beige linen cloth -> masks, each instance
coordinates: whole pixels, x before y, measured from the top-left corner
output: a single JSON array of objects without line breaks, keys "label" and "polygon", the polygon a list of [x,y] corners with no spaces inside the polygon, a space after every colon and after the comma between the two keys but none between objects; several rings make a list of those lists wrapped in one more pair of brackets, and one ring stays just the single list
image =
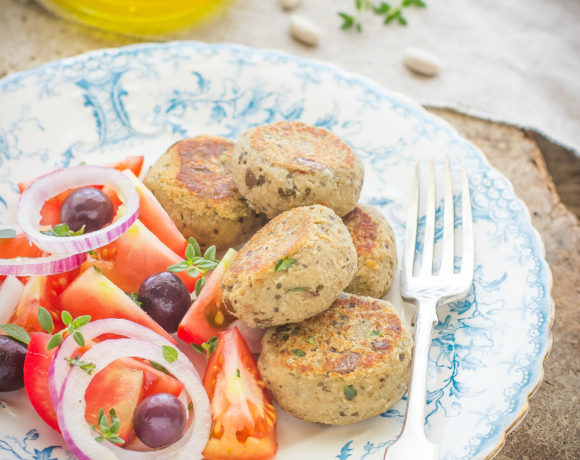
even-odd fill
[{"label": "beige linen cloth", "polygon": [[[559,143],[580,152],[580,0],[426,0],[426,9],[406,8],[404,13],[409,26],[382,25],[380,18],[369,12],[362,17],[363,32],[341,31],[337,11],[354,12],[354,0],[303,0],[301,5],[292,12],[307,17],[321,29],[322,37],[317,48],[309,48],[291,41],[284,23],[291,13],[283,13],[277,0],[238,0],[222,21],[179,36],[206,40],[238,42],[252,46],[278,49],[308,57],[328,61],[371,78],[390,90],[402,93],[422,104],[452,108],[474,115],[538,130]],[[417,47],[435,54],[445,64],[436,78],[421,77],[407,70],[402,63],[406,47]],[[387,0],[392,5],[397,5],[399,0]]]},{"label": "beige linen cloth", "polygon": [[[318,26],[323,35],[317,47],[309,47],[293,41],[288,32],[289,13],[282,10],[278,0],[234,0],[231,8],[221,17],[210,24],[161,37],[155,40],[190,39],[211,42],[232,42],[260,48],[269,48],[333,63],[345,69],[365,75],[390,90],[402,93],[425,105],[448,107],[482,117],[535,129],[580,153],[580,0],[425,0],[427,9],[405,8],[407,27],[395,24],[384,27],[378,17],[369,12],[362,17],[363,33],[341,30],[337,11],[354,12],[354,0],[304,0],[293,12],[308,18]],[[30,68],[50,60],[98,48],[125,45],[137,39],[94,32],[56,19],[31,0],[0,0],[0,38],[3,44],[0,60],[2,73]],[[440,74],[434,78],[420,77],[403,66],[404,49],[416,46],[432,53],[445,62]],[[394,6],[401,0],[386,0]]]}]

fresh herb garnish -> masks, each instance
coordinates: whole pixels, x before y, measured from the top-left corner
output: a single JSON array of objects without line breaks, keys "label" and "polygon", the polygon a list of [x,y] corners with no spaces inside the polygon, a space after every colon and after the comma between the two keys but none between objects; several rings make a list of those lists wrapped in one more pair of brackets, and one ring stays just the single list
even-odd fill
[{"label": "fresh herb garnish", "polygon": [[288,270],[290,266],[291,266],[297,262],[296,260],[290,257],[285,257],[287,258],[279,259],[275,264],[274,270],[275,272]]},{"label": "fresh herb garnish", "polygon": [[165,367],[154,361],[149,361],[149,364],[154,368],[168,375],[172,375],[170,373]]},{"label": "fresh herb garnish", "polygon": [[236,369],[236,377],[239,378],[241,377],[240,369]]},{"label": "fresh herb garnish", "polygon": [[68,362],[71,367],[76,366],[80,368],[88,374],[91,375],[95,368],[96,367],[94,363],[83,361],[81,360],[77,357],[69,358],[65,357],[64,359]]},{"label": "fresh herb garnish", "polygon": [[192,277],[204,276],[207,271],[214,270],[219,263],[219,260],[215,258],[216,252],[216,247],[214,246],[209,247],[202,256],[200,247],[196,240],[190,236],[185,253],[186,259],[176,264],[169,266],[167,270],[172,273],[177,273],[185,271]]},{"label": "fresh herb garnish", "polygon": [[143,303],[138,300],[138,293],[136,292],[132,292],[130,293],[126,293],[133,301],[137,306],[141,307],[142,304]]},{"label": "fresh herb garnish", "polygon": [[45,231],[41,231],[42,234],[50,236],[61,237],[65,237],[78,236],[84,233],[85,226],[83,225],[79,230],[75,232],[71,231],[66,223],[56,224],[52,229]]},{"label": "fresh herb garnish", "polygon": [[299,357],[302,357],[306,355],[307,354],[303,351],[299,349],[295,349],[291,351],[293,352],[292,353]]},{"label": "fresh herb garnish", "polygon": [[344,396],[345,394],[346,399],[350,401],[350,400],[354,399],[357,395],[357,391],[355,389],[352,385],[348,385],[343,388]]},{"label": "fresh herb garnish", "polygon": [[218,339],[216,335],[200,345],[192,343],[193,349],[199,353],[205,356],[206,360],[208,360],[210,355],[216,350],[218,343]]},{"label": "fresh herb garnish", "polygon": [[26,345],[28,345],[30,341],[30,337],[27,331],[21,327],[13,324],[4,324],[0,325],[0,329],[4,332],[10,337]]},{"label": "fresh herb garnish", "polygon": [[[52,317],[48,311],[44,307],[39,307],[37,313],[38,317],[38,321],[43,330],[49,334],[53,332],[54,325]],[[64,314],[66,312],[63,312],[63,316]]]},{"label": "fresh herb garnish", "polygon": [[15,237],[16,236],[16,232],[14,229],[8,228],[3,228],[5,229],[0,229],[0,239],[10,239]]},{"label": "fresh herb garnish", "polygon": [[314,337],[311,337],[308,339],[308,343],[312,345],[316,345],[316,341]]},{"label": "fresh herb garnish", "polygon": [[403,9],[410,7],[426,8],[426,3],[422,0],[402,0],[397,6],[393,6],[389,3],[383,2],[376,4],[370,0],[355,0],[356,13],[353,15],[342,12],[338,12],[338,16],[342,19],[341,29],[355,29],[360,33],[362,30],[361,16],[363,12],[368,10],[383,18],[383,23],[386,25],[395,22],[403,26],[407,26],[407,21],[403,15]]},{"label": "fresh herb garnish", "polygon": [[367,333],[368,338],[369,337],[381,337],[382,335],[382,331],[380,330],[374,330]]},{"label": "fresh herb garnish", "polygon": [[[91,315],[84,315],[73,319],[72,315],[67,311],[62,310],[61,317],[63,324],[67,327],[52,336],[47,345],[47,351],[57,347],[62,343],[64,334],[72,334],[75,341],[79,346],[85,346],[85,340],[80,330],[85,325],[91,321]],[[41,326],[47,333],[52,333],[54,326],[52,318],[47,310],[42,307],[39,307],[38,312],[38,319]]]},{"label": "fresh herb garnish", "polygon": [[305,287],[294,287],[296,288],[291,288],[286,291],[288,293],[293,292],[306,291],[310,292],[309,288]]},{"label": "fresh herb garnish", "polygon": [[204,277],[200,277],[196,282],[195,287],[195,292],[196,296],[198,296],[205,285],[206,281]]},{"label": "fresh herb garnish", "polygon": [[120,421],[116,414],[114,408],[111,408],[109,412],[110,418],[110,423],[108,417],[104,413],[103,408],[100,408],[97,419],[98,423],[98,426],[92,425],[93,430],[97,432],[100,435],[94,439],[98,442],[102,442],[103,440],[107,440],[112,443],[117,444],[123,444],[125,441],[117,435],[120,427]]},{"label": "fresh herb garnish", "polygon": [[172,363],[178,358],[178,351],[173,347],[166,345],[162,345],[162,350],[163,356],[167,362]]}]

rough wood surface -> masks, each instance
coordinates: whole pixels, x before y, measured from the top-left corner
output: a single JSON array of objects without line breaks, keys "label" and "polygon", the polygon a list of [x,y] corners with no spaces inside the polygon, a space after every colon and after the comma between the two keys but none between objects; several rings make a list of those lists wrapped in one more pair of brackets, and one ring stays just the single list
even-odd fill
[{"label": "rough wood surface", "polygon": [[546,257],[552,271],[553,279],[552,293],[556,308],[552,350],[546,361],[544,381],[530,401],[530,410],[519,426],[509,435],[496,460],[537,459],[563,460],[580,458],[580,316],[578,312],[580,296],[580,226],[578,220],[561,202],[547,168],[541,152],[532,136],[513,126],[486,121],[443,109],[431,109],[430,111],[452,123],[461,134],[479,147],[493,165],[510,179],[518,196],[525,202],[531,213],[533,225],[541,234],[546,250]]}]

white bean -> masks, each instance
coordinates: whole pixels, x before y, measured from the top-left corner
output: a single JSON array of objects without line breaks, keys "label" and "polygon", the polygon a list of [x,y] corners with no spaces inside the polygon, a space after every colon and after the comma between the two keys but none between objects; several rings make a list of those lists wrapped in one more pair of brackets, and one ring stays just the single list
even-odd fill
[{"label": "white bean", "polygon": [[301,4],[302,0],[280,0],[280,4],[283,9],[286,10],[292,10],[294,9]]},{"label": "white bean", "polygon": [[291,35],[297,40],[305,44],[313,46],[318,44],[321,34],[320,30],[314,23],[302,16],[295,14],[293,14],[290,18],[289,26]]},{"label": "white bean", "polygon": [[407,48],[404,53],[404,64],[410,69],[418,73],[428,76],[433,76],[437,75],[442,65],[440,60],[434,55],[428,52],[418,48]]}]

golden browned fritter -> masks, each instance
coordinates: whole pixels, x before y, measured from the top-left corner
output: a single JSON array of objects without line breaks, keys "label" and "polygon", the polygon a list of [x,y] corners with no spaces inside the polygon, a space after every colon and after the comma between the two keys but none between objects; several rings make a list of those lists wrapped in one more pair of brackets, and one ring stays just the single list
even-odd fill
[{"label": "golden browned fritter", "polygon": [[341,293],[329,309],[300,323],[286,325],[268,329],[262,341],[262,351],[258,363],[259,370],[268,388],[281,408],[297,417],[307,421],[335,425],[354,423],[384,412],[397,403],[406,391],[410,372],[413,344],[412,334],[410,328],[387,301]]},{"label": "golden browned fritter", "polygon": [[284,211],[300,206],[320,204],[330,207],[339,215],[343,216],[354,208],[358,199],[363,182],[364,170],[362,162],[348,145],[328,130],[298,122],[283,121],[275,124],[258,126],[243,133],[237,141],[232,160],[232,171],[235,182],[241,193],[255,210],[262,212],[271,218]]},{"label": "golden browned fritter", "polygon": [[345,291],[360,295],[381,298],[387,293],[392,286],[397,267],[397,256],[394,235],[390,225],[382,214],[372,206],[364,205],[359,205],[352,211],[343,217],[343,221],[348,229],[357,252],[357,272]]},{"label": "golden browned fritter", "polygon": [[230,312],[251,327],[262,327],[299,321],[323,311],[349,283],[356,269],[356,253],[346,227],[338,216],[329,208],[319,205],[295,208],[279,215],[257,232],[241,250],[225,272],[221,284],[224,303]]},{"label": "golden browned fritter", "polygon": [[203,248],[214,244],[221,250],[244,243],[266,221],[266,217],[253,211],[239,193],[231,175],[231,160],[234,143],[226,138],[214,136],[200,136],[176,142],[150,169],[145,177],[144,182],[151,190],[186,238],[194,236]]}]

